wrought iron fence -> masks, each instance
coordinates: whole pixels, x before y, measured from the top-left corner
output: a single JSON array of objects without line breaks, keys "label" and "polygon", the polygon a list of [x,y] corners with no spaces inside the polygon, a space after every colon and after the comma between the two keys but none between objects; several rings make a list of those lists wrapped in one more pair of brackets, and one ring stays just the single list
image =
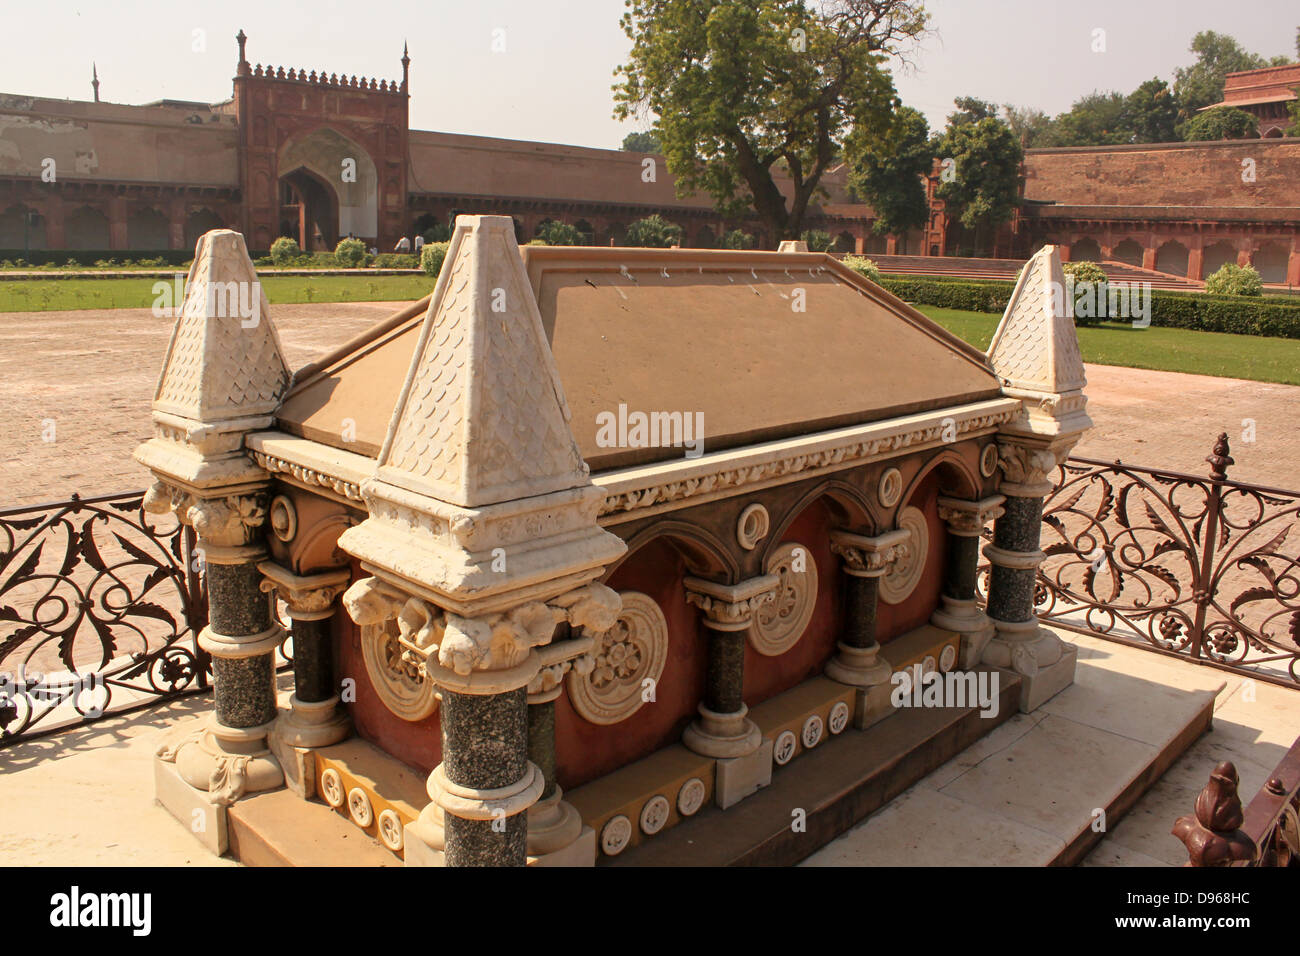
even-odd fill
[{"label": "wrought iron fence", "polygon": [[1207,460],[1211,467],[1207,477],[1072,457],[1059,467],[1055,489],[1043,505],[1042,550],[1048,555],[1038,571],[1035,608],[1045,623],[1186,657],[1292,687],[1300,682],[1300,493],[1230,481],[1226,471],[1233,463],[1226,434],[1220,436]]},{"label": "wrought iron fence", "polygon": [[206,598],[193,531],[171,516],[156,517],[143,511],[143,491],[94,497],[0,511],[0,745],[207,688],[211,672],[210,657],[197,646],[197,634],[206,621]]}]

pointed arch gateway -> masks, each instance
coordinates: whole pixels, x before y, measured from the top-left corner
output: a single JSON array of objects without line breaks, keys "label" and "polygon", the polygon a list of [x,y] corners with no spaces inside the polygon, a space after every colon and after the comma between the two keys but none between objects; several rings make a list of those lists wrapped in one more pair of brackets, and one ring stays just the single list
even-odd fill
[{"label": "pointed arch gateway", "polygon": [[332,250],[340,239],[349,236],[360,238],[369,245],[377,242],[379,211],[378,191],[379,181],[376,165],[366,149],[348,137],[329,127],[320,127],[308,133],[290,138],[280,149],[277,158],[279,176],[280,220],[304,250]]}]

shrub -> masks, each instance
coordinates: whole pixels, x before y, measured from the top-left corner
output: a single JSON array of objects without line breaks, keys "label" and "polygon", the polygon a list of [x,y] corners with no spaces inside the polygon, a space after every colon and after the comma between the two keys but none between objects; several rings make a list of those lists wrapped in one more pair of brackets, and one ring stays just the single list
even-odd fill
[{"label": "shrub", "polygon": [[538,229],[536,238],[549,245],[562,246],[574,246],[583,244],[583,237],[575,226],[557,221],[551,221]]},{"label": "shrub", "polygon": [[419,258],[413,254],[391,253],[382,253],[375,257],[371,265],[380,268],[420,268]]},{"label": "shrub", "polygon": [[1094,262],[1083,260],[1062,264],[1067,286],[1073,294],[1073,315],[1076,325],[1088,326],[1098,324],[1105,316],[1109,306],[1107,277],[1103,269]]},{"label": "shrub", "polygon": [[451,235],[451,227],[444,223],[436,224],[425,231],[422,235],[427,243],[437,243],[450,241]]},{"label": "shrub", "polygon": [[629,224],[626,235],[626,245],[636,247],[667,248],[680,243],[682,236],[682,228],[656,214]]},{"label": "shrub", "polygon": [[436,278],[439,274],[441,268],[446,257],[449,246],[448,242],[426,243],[421,252],[420,266],[427,275]]},{"label": "shrub", "polygon": [[367,264],[368,254],[364,241],[354,238],[342,239],[338,244],[334,252],[334,257],[338,265],[349,268],[358,268]]},{"label": "shrub", "polygon": [[[1266,296],[1245,303],[1240,296],[1224,296],[1202,293],[1153,290],[1151,294],[1152,326],[1300,339],[1300,304],[1288,297]],[[932,277],[887,277],[880,284],[898,297],[914,304],[978,312],[996,313],[1004,311],[1014,287],[1011,282],[943,280]]]},{"label": "shrub", "polygon": [[738,250],[746,250],[755,248],[755,236],[738,229],[733,229],[723,234],[718,243],[718,248]]},{"label": "shrub", "polygon": [[74,258],[69,258],[66,262],[66,266],[70,268],[80,268],[78,261]]},{"label": "shrub", "polygon": [[844,265],[875,283],[880,285],[884,284],[879,270],[875,262],[867,257],[855,256],[846,256],[841,260]]},{"label": "shrub", "polygon": [[1205,290],[1208,294],[1239,296],[1261,296],[1263,289],[1262,280],[1258,272],[1251,266],[1241,266],[1230,262],[1225,264],[1205,280]]},{"label": "shrub", "polygon": [[270,258],[276,265],[285,266],[289,265],[297,258],[302,255],[302,251],[297,241],[290,237],[279,237],[270,246]]},{"label": "shrub", "polygon": [[819,230],[808,230],[802,233],[801,239],[807,244],[809,252],[825,252],[830,249],[834,241],[831,235],[827,232]]}]

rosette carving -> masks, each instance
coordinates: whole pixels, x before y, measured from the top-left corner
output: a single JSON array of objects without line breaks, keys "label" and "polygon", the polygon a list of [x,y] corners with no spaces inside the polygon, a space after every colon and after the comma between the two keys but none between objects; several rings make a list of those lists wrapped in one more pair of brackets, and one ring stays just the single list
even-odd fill
[{"label": "rosette carving", "polygon": [[646,681],[658,682],[666,662],[668,646],[668,626],[662,611],[652,597],[638,592],[621,592],[621,608],[613,625],[597,637],[588,664],[579,659],[567,677],[569,695],[575,709],[585,720],[595,724],[608,725],[618,723],[634,714],[646,701]]}]

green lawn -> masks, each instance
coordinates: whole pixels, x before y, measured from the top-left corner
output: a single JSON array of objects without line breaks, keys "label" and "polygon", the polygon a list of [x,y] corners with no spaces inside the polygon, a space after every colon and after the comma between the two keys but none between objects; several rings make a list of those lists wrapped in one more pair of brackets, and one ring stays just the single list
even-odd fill
[{"label": "green lawn", "polygon": [[[1093,363],[1147,369],[1182,372],[1295,385],[1300,385],[1300,340],[1260,337],[1158,327],[1134,328],[1128,323],[1104,323],[1098,326],[1077,329],[1084,361]],[[1000,315],[970,312],[919,305],[919,310],[949,330],[982,350],[987,349],[999,321]]]},{"label": "green lawn", "polygon": [[[0,312],[29,311],[53,311],[100,308],[150,308],[158,295],[153,291],[156,281],[171,287],[169,280],[144,279],[52,279],[0,281]],[[267,277],[260,280],[271,304],[319,302],[376,301],[403,301],[419,299],[432,290],[434,280],[423,275],[403,276],[349,276]]]}]

